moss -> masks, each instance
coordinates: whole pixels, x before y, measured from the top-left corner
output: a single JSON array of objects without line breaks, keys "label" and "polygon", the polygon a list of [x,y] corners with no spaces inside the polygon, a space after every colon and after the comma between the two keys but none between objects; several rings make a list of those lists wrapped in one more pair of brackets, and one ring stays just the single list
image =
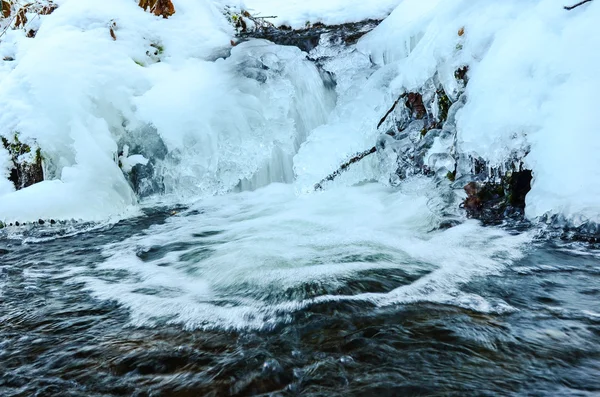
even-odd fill
[{"label": "moss", "polygon": [[448,117],[449,110],[452,104],[452,102],[447,95],[443,89],[437,90],[438,102],[438,114],[440,124],[444,123]]},{"label": "moss", "polygon": [[152,43],[150,46],[156,49],[155,55],[159,56],[163,54],[164,52],[164,46],[160,44],[156,43]]},{"label": "moss", "polygon": [[20,141],[18,131],[13,136],[12,142],[2,136],[2,143],[4,147],[9,153],[12,159],[13,166],[9,178],[13,183],[16,189],[24,188],[36,183],[43,181],[43,166],[42,168],[43,157],[40,148],[36,148],[33,159],[20,156],[33,152],[31,146]]},{"label": "moss", "polygon": [[454,182],[456,178],[456,171],[451,172],[449,171],[446,176],[449,181]]},{"label": "moss", "polygon": [[136,60],[133,61],[138,65],[142,67],[145,67],[145,64],[143,62]]},{"label": "moss", "polygon": [[2,142],[5,149],[8,150],[11,155],[15,158],[21,155],[26,154],[31,152],[31,147],[24,143],[20,142],[18,137],[19,133],[15,133],[12,142],[10,142],[4,137],[2,137]]}]

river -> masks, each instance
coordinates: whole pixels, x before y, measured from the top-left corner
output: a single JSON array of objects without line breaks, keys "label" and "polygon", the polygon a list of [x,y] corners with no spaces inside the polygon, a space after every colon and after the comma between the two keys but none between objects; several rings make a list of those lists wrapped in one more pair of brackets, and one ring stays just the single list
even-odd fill
[{"label": "river", "polygon": [[595,245],[542,237],[535,227],[485,227],[470,219],[455,226],[445,225],[434,201],[425,193],[433,189],[429,180],[416,178],[397,190],[377,184],[335,188],[309,195],[296,193],[292,185],[274,184],[262,189],[205,199],[187,206],[147,206],[140,215],[111,224],[50,224],[4,228],[0,241],[0,394],[4,396],[218,396],[226,395],[395,396],[485,395],[590,396],[600,393],[600,253]]}]

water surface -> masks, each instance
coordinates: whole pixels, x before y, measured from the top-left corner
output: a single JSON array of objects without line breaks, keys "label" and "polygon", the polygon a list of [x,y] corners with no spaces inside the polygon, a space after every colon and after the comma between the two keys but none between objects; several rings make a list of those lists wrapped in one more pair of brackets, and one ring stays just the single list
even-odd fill
[{"label": "water surface", "polygon": [[50,225],[4,229],[0,245],[0,394],[4,396],[82,396],[361,395],[420,396],[459,395],[558,395],[591,396],[600,392],[600,253],[593,245],[538,238],[534,229],[515,231],[466,221],[452,228],[441,227],[445,219],[427,181],[415,180],[397,191],[374,184],[298,196],[290,185],[273,185],[265,189],[203,200],[187,208],[151,208],[138,217],[82,230],[82,226]]}]

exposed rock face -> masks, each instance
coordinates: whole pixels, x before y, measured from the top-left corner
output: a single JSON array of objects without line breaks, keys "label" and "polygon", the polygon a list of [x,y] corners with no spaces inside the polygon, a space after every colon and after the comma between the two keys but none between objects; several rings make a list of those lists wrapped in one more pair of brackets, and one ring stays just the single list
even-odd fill
[{"label": "exposed rock face", "polygon": [[515,172],[507,172],[500,183],[496,183],[491,181],[485,182],[470,182],[464,188],[467,196],[462,205],[469,217],[479,219],[486,223],[499,223],[506,218],[520,217],[524,214],[526,194],[531,190],[532,171],[528,170],[522,170]]},{"label": "exposed rock face", "polygon": [[41,151],[39,147],[33,148],[28,144],[20,142],[17,133],[12,140],[2,137],[2,143],[4,148],[8,151],[12,158],[13,165],[9,179],[14,185],[17,190],[22,189],[44,180],[44,177]]},{"label": "exposed rock face", "polygon": [[288,27],[284,26],[277,28],[273,26],[267,26],[254,30],[244,29],[238,36],[243,40],[251,38],[266,39],[276,44],[284,45],[295,46],[306,52],[309,52],[319,45],[322,36],[327,34],[330,41],[338,41],[342,44],[346,45],[350,45],[354,44],[364,35],[375,28],[381,22],[376,20],[368,20],[361,22],[330,26],[318,23],[307,27],[306,29],[294,30]]}]

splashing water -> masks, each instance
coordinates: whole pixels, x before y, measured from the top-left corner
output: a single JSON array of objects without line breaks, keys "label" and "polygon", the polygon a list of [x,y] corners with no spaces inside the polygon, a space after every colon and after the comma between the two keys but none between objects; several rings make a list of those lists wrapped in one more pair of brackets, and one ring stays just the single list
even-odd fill
[{"label": "splashing water", "polygon": [[346,300],[361,300],[383,305],[423,301],[452,304],[486,312],[510,310],[503,302],[488,302],[478,296],[461,293],[457,287],[473,277],[496,273],[513,260],[521,257],[520,248],[531,238],[527,235],[513,236],[495,229],[487,229],[470,222],[446,231],[430,231],[439,223],[440,215],[430,208],[427,191],[435,188],[429,180],[415,180],[399,192],[374,184],[350,188],[340,188],[318,194],[296,196],[292,186],[276,184],[254,192],[236,194],[204,200],[170,219],[122,242],[105,247],[106,260],[92,271],[88,269],[74,278],[76,282],[83,281],[96,298],[115,300],[131,310],[131,322],[136,325],[179,324],[189,328],[269,328],[288,319],[292,312],[319,302]]}]

